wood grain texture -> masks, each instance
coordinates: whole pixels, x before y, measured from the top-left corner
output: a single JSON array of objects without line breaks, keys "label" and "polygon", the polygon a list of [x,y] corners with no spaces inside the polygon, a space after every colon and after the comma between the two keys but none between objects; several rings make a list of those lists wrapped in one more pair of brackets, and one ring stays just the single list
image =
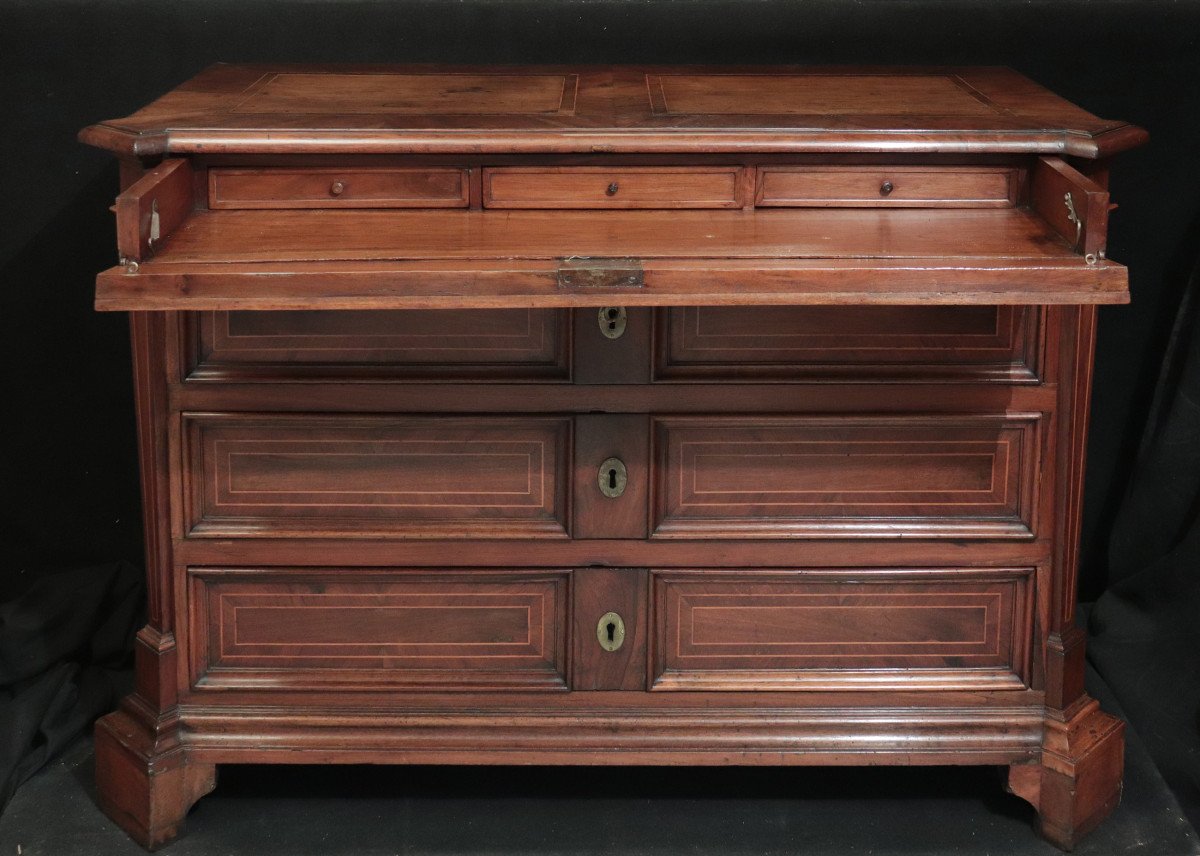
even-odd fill
[{"label": "wood grain texture", "polygon": [[[1122,727],[1083,693],[1084,635],[1072,627],[1096,305],[1128,301],[1128,271],[1105,257],[1110,155],[1146,140],[1140,128],[1096,118],[1004,68],[490,67],[218,65],[130,117],[84,129],[83,140],[119,152],[123,191],[117,206],[122,264],[97,277],[97,308],[133,311],[135,390],[146,515],[149,623],[137,636],[136,692],[97,726],[98,803],[148,848],[171,839],[222,763],[653,764],[1008,764],[1010,789],[1035,806],[1042,835],[1066,848],[1110,812],[1120,794]],[[601,461],[622,459],[629,477],[621,497],[602,496]],[[606,652],[595,634],[605,612],[623,616],[625,644]],[[624,317],[622,336],[604,336],[599,315]]]},{"label": "wood grain texture", "polygon": [[187,159],[168,159],[141,177],[118,196],[115,205],[117,224],[118,250],[122,259],[139,262],[148,258],[162,246],[164,240],[192,214],[195,207],[192,166]]},{"label": "wood grain texture", "polygon": [[449,572],[419,569],[355,571],[344,569],[204,569],[190,570],[191,682],[197,689],[253,688],[262,690],[387,689],[410,691],[433,689],[467,690],[566,690],[568,581],[565,573],[508,571]]},{"label": "wood grain texture", "polygon": [[741,197],[741,169],[737,167],[639,167],[631,166],[583,167],[528,167],[488,168],[483,171],[483,205],[490,208],[613,209],[633,209],[740,208],[743,204]]},{"label": "wood grain texture", "polygon": [[803,572],[787,571],[762,572],[747,569],[736,572],[690,571],[656,572],[653,576],[653,649],[652,690],[865,690],[1017,688],[1026,684],[1032,615],[1032,570],[938,571],[896,570]]},{"label": "wood grain texture", "polygon": [[[578,539],[609,538],[643,538],[647,536],[649,499],[653,475],[650,448],[650,420],[643,415],[589,414],[577,416],[575,422],[574,469],[573,536]],[[610,497],[601,492],[599,481],[601,465],[614,457],[626,467],[627,483],[621,496]]]},{"label": "wood grain texture", "polygon": [[134,115],[91,126],[79,135],[84,142],[128,154],[247,152],[308,153],[335,151],[413,153],[446,152],[588,152],[829,151],[1062,153],[1091,158],[1108,156],[1146,141],[1145,131],[1125,123],[1101,120],[1012,71],[1000,68],[873,68],[597,66],[575,65],[524,67],[216,65]]},{"label": "wood grain texture", "polygon": [[1031,200],[1034,209],[1065,238],[1075,251],[1096,258],[1103,258],[1106,250],[1109,196],[1106,190],[1058,158],[1039,158],[1032,173]]},{"label": "wood grain texture", "polygon": [[304,169],[275,167],[262,169],[217,168],[208,171],[208,204],[211,209],[358,208],[466,208],[469,201],[467,175],[463,169],[397,168],[382,169],[313,167]]},{"label": "wood grain texture", "polygon": [[219,312],[190,314],[181,345],[188,381],[296,382],[329,379],[392,381],[568,380],[571,333],[568,312],[536,309],[482,310],[455,311]]},{"label": "wood grain texture", "polygon": [[737,382],[823,380],[932,380],[965,379],[1007,382],[1036,382],[1041,341],[1040,311],[1035,307],[789,307],[688,307],[659,310],[655,379],[662,381],[716,381]]},{"label": "wood grain texture", "polygon": [[1016,203],[1022,177],[1017,170],[994,167],[951,167],[936,169],[907,166],[823,166],[795,167],[763,167],[759,169],[755,205],[770,207],[855,207],[978,208],[1009,207]]},{"label": "wood grain texture", "polygon": [[856,417],[800,418],[741,416],[717,417],[664,417],[655,420],[655,494],[653,538],[924,537],[1033,538],[1041,429],[1037,415],[980,416],[967,419],[950,417]]},{"label": "wood grain texture", "polygon": [[251,536],[300,536],[367,537],[391,534],[412,537],[525,538],[566,537],[570,420],[550,417],[504,417],[492,418],[303,416],[228,414],[187,414],[184,419],[183,490],[188,499],[184,517],[188,537]]},{"label": "wood grain texture", "polygon": [[[639,691],[647,689],[647,648],[650,631],[648,609],[648,573],[644,569],[626,568],[581,568],[572,572],[573,616],[572,638],[575,646],[572,667],[572,691],[618,690]],[[625,630],[624,643],[617,651],[607,651],[599,643],[596,631],[601,618],[613,611],[621,617]]]}]

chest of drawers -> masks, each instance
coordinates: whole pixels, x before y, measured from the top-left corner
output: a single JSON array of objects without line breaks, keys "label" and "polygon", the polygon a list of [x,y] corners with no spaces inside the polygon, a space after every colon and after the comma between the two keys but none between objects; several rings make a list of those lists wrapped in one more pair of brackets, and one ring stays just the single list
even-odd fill
[{"label": "chest of drawers", "polygon": [[981,764],[1009,766],[1009,789],[1036,806],[1041,833],[1066,848],[1113,809],[1120,792],[1124,727],[1083,693],[1083,635],[1071,623],[1096,305],[1128,300],[1126,269],[1105,258],[1110,157],[1143,141],[1141,129],[1097,119],[1006,69],[215,67],[131,117],[86,128],[81,138],[119,155],[123,188],[116,204],[120,264],[98,276],[96,307],[131,313],[151,618],[137,640],[137,691],[96,727],[98,794],[105,811],[148,848],[175,837],[189,806],[214,786],[216,765],[231,763],[639,764]]}]

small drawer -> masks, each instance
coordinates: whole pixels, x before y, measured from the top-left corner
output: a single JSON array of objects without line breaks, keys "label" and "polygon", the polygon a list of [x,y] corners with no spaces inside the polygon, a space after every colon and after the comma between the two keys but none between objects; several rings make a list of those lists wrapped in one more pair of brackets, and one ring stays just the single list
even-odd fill
[{"label": "small drawer", "polygon": [[338,567],[317,569],[189,568],[191,683],[196,689],[243,689],[290,690],[375,689],[488,691],[499,690],[566,690],[569,573],[565,571],[426,569],[371,569]]},{"label": "small drawer", "polygon": [[745,382],[834,380],[901,381],[951,380],[1038,383],[1042,311],[1038,307],[1004,306],[781,306],[777,307],[684,307],[659,310],[655,380],[665,381]]},{"label": "small drawer", "polygon": [[214,168],[209,171],[209,207],[215,209],[350,208],[467,208],[469,197],[466,170],[449,168],[282,168]]},{"label": "small drawer", "polygon": [[1028,683],[1033,595],[1033,568],[969,569],[929,569],[666,571],[653,573],[652,690],[748,691],[815,690],[941,690],[1024,689]]},{"label": "small drawer", "polygon": [[638,209],[731,208],[741,207],[740,184],[741,168],[737,167],[612,167],[557,167],[529,168],[486,168],[483,173],[483,205],[492,208]]},{"label": "small drawer", "polygon": [[189,537],[566,538],[571,420],[565,417],[513,416],[450,417],[184,413],[183,418],[185,512]]},{"label": "small drawer", "polygon": [[756,205],[766,207],[888,207],[967,208],[1010,207],[1015,204],[1021,180],[1020,170],[1008,167],[959,167],[951,168],[856,166],[836,167],[822,166],[764,167],[759,170],[756,191]]},{"label": "small drawer", "polygon": [[758,415],[661,417],[655,420],[655,481],[652,538],[962,538],[1032,538],[1035,531],[1040,422],[1036,415],[779,417]]},{"label": "small drawer", "polygon": [[567,381],[570,375],[567,357],[571,332],[568,310],[524,309],[471,309],[457,310],[231,311],[195,313],[188,315],[184,362],[188,381],[309,381],[317,379],[363,379],[405,381]]}]

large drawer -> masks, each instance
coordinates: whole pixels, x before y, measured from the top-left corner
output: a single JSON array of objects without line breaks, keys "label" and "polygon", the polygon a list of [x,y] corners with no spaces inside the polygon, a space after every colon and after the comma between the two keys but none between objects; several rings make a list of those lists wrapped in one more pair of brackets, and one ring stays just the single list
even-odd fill
[{"label": "large drawer", "polygon": [[407,569],[277,569],[189,568],[190,684],[199,689],[376,689],[381,688],[475,690],[510,689],[533,690],[566,689],[569,574],[561,571],[458,571]]},{"label": "large drawer", "polygon": [[365,378],[385,380],[527,381],[569,379],[568,355],[570,338],[569,312],[565,310],[514,309],[510,310],[475,309],[463,310],[292,311],[203,312],[188,316],[184,360],[189,380],[308,380],[320,378]]},{"label": "large drawer", "polygon": [[685,571],[663,571],[652,574],[652,690],[678,690],[1019,689],[1027,685],[1032,634],[1033,569],[924,569]]},{"label": "large drawer", "polygon": [[656,378],[663,380],[729,381],[875,379],[1037,381],[1039,368],[1041,312],[1038,307],[994,306],[794,307],[684,307],[660,310]]},{"label": "large drawer", "polygon": [[974,416],[843,416],[815,417],[733,416],[663,417],[655,420],[655,481],[652,538],[939,537],[1031,538],[1035,535],[1040,418],[1036,414]]},{"label": "large drawer", "polygon": [[330,537],[542,538],[566,537],[571,420],[563,417],[310,416],[215,414],[183,414],[185,531],[189,536]]}]

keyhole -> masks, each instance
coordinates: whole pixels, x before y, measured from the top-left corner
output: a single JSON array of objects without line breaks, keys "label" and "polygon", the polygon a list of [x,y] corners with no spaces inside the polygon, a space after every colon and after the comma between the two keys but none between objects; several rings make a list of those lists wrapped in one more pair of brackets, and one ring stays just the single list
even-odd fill
[{"label": "keyhole", "polygon": [[610,468],[608,472],[608,483],[610,490],[615,490],[617,486],[617,472],[614,468]]},{"label": "keyhole", "polygon": [[627,322],[626,310],[622,307],[615,306],[599,308],[597,317],[600,331],[604,337],[615,340],[621,337],[626,330]]},{"label": "keyhole", "polygon": [[614,642],[616,628],[614,623],[610,621],[607,623],[606,628],[607,637],[610,644]]}]

